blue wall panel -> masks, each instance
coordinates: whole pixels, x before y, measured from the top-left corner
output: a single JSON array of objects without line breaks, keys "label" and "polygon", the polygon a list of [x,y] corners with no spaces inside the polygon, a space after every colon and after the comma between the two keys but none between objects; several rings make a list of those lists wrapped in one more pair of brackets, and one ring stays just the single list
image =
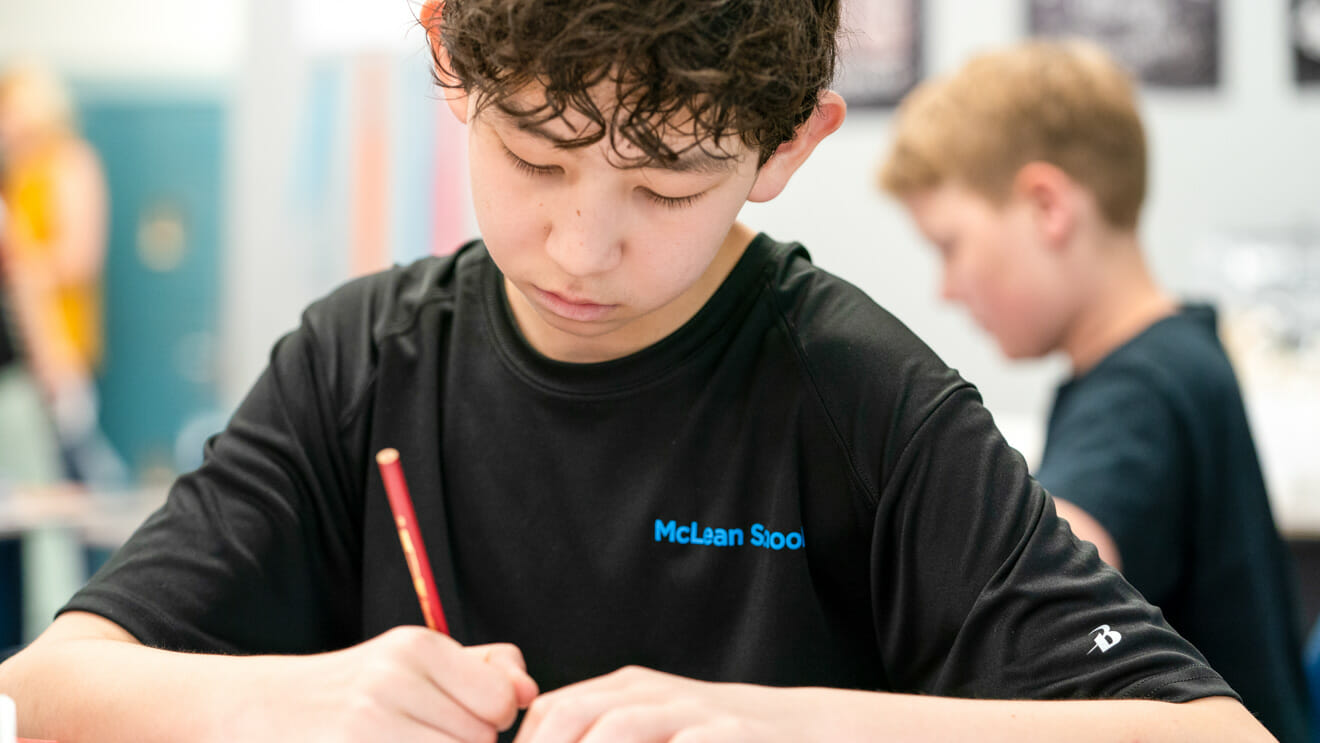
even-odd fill
[{"label": "blue wall panel", "polygon": [[101,93],[85,96],[80,109],[84,132],[104,160],[111,202],[110,242],[106,270],[106,357],[101,373],[102,427],[113,445],[136,472],[172,465],[174,438],[189,418],[214,406],[220,279],[220,251],[224,210],[225,104],[222,97]]}]

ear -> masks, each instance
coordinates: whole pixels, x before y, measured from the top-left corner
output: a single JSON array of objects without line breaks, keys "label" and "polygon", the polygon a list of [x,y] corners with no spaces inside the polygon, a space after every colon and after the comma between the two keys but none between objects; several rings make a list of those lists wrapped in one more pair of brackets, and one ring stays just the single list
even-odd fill
[{"label": "ear", "polygon": [[748,196],[748,200],[754,202],[770,201],[782,191],[790,178],[805,161],[819,143],[842,125],[846,115],[846,102],[836,92],[826,90],[820,94],[816,107],[807,121],[800,125],[792,139],[780,145],[775,152],[760,168],[755,182]]},{"label": "ear", "polygon": [[449,87],[458,81],[447,73],[449,65],[449,56],[441,38],[442,13],[444,8],[444,0],[425,0],[419,15],[419,21],[425,30],[435,63],[436,76],[445,84],[441,88],[446,102],[454,116],[462,123],[467,124],[469,96],[466,90],[461,87]]},{"label": "ear", "polygon": [[1034,221],[1051,247],[1060,248],[1068,243],[1075,229],[1079,216],[1081,190],[1076,182],[1060,168],[1052,164],[1038,161],[1029,163],[1021,168],[1015,176],[1012,188],[1014,197],[1029,207]]}]

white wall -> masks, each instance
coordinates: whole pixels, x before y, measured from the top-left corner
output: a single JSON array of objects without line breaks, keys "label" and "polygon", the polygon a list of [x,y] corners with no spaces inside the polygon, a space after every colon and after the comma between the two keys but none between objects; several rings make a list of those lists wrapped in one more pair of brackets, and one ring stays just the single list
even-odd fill
[{"label": "white wall", "polygon": [[224,77],[234,69],[241,51],[245,2],[230,0],[191,2],[184,0],[78,0],[69,3],[52,0],[0,0],[0,61],[15,56],[38,57],[49,61],[66,73],[81,79],[127,77],[173,78]]},{"label": "white wall", "polygon": [[[349,261],[341,241],[321,240],[290,208],[289,193],[295,154],[304,143],[297,138],[306,130],[306,94],[312,65],[318,60],[360,53],[415,56],[418,66],[427,65],[423,37],[415,21],[419,0],[253,0],[244,27],[242,57],[237,69],[232,138],[230,199],[231,211],[222,333],[226,350],[220,393],[223,401],[237,404],[265,366],[274,341],[298,325],[303,308],[347,279]],[[349,229],[347,214],[325,214],[319,229]],[[340,101],[338,114],[344,125],[356,118],[352,99]],[[344,181],[343,162],[329,162],[331,180]]]}]

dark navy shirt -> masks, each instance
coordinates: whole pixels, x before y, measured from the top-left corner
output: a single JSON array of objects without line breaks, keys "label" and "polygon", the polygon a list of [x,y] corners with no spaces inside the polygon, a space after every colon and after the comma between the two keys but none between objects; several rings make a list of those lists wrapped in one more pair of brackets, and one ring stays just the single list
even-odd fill
[{"label": "dark navy shirt", "polygon": [[1125,575],[1210,662],[1240,694],[1246,706],[1284,743],[1308,741],[1304,679],[1301,668],[1300,616],[1289,553],[1277,534],[1237,381],[1217,336],[1215,312],[1208,306],[1187,306],[1175,315],[1160,320],[1086,372],[1060,386],[1049,422],[1045,451],[1037,476],[1048,492],[1075,504],[1095,518],[1116,541]]}]

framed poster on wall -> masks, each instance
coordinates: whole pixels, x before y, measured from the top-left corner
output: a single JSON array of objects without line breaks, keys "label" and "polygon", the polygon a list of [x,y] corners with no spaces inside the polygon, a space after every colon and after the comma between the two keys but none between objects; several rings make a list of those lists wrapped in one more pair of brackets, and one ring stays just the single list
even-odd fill
[{"label": "framed poster on wall", "polygon": [[1295,77],[1298,84],[1315,86],[1320,83],[1320,0],[1291,0],[1291,30]]},{"label": "framed poster on wall", "polygon": [[1094,0],[1030,0],[1028,26],[1030,35],[1055,37],[1078,36],[1093,40],[1105,47],[1142,82],[1151,86],[1181,88],[1212,88],[1218,86],[1220,77],[1220,0],[1124,0],[1120,2],[1098,2]]},{"label": "framed poster on wall", "polygon": [[891,107],[919,82],[922,75],[921,0],[844,0],[840,46],[840,57],[833,88],[842,95],[851,107]]}]

